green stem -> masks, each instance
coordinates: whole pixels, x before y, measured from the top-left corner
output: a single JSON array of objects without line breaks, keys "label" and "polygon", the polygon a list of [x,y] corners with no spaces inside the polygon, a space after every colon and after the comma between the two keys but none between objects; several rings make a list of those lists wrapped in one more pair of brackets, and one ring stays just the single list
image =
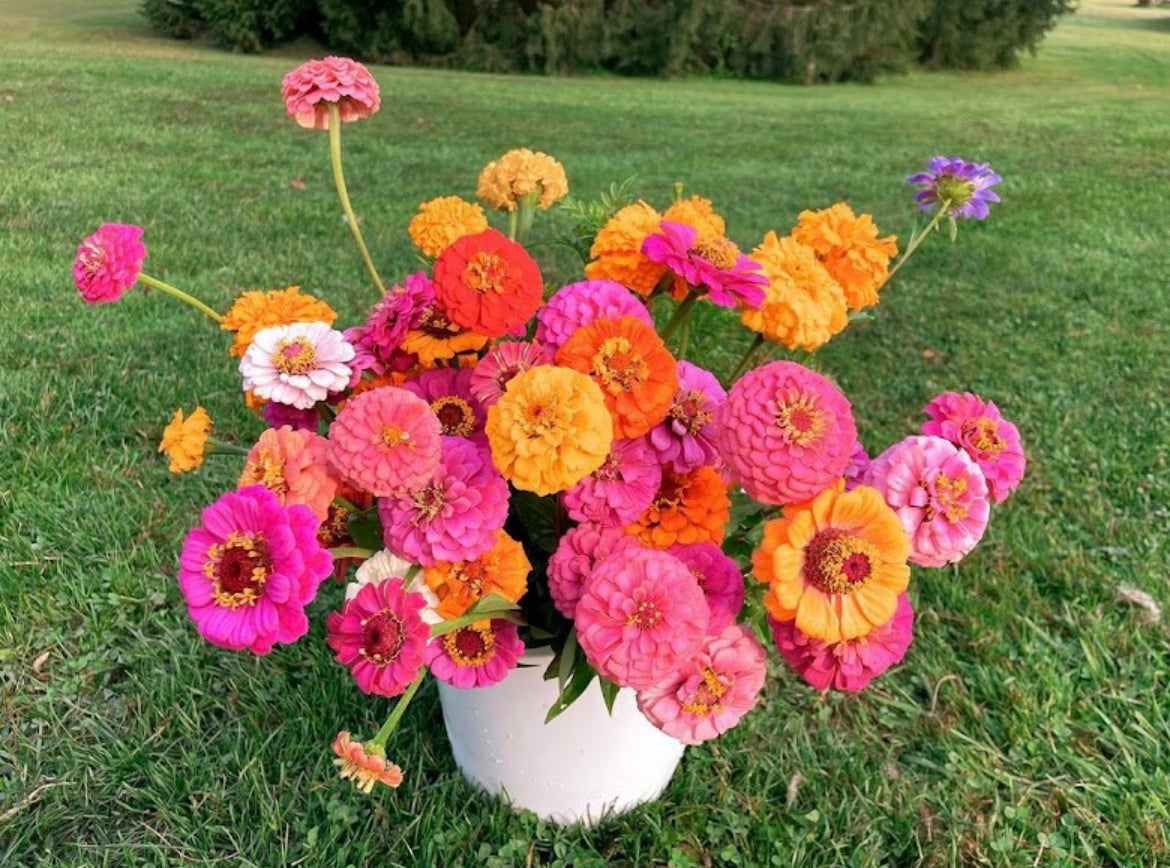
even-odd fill
[{"label": "green stem", "polygon": [[213,437],[208,437],[207,442],[211,449],[209,454],[244,455],[248,455],[250,450],[236,444],[226,442]]},{"label": "green stem", "polygon": [[329,137],[331,162],[335,183],[340,201],[348,223],[366,268],[380,293],[385,294],[385,286],[376,269],[365,243],[356,217],[352,208],[343,174],[340,136],[341,124],[338,105],[335,101],[329,105]]},{"label": "green stem", "polygon": [[428,671],[426,666],[421,666],[415,679],[395,705],[386,721],[373,739],[374,742],[384,747],[387,740],[397,726],[410,702],[421,685]]},{"label": "green stem", "polygon": [[334,560],[338,560],[346,558],[354,558],[367,559],[373,556],[374,552],[368,549],[356,547],[337,547],[329,550]]},{"label": "green stem", "polygon": [[950,206],[950,199],[941,204],[930,222],[923,230],[913,233],[910,241],[902,256],[888,273],[882,287],[886,286],[912,255],[929,234],[937,227],[943,216],[947,213]]},{"label": "green stem", "polygon": [[518,225],[515,240],[522,244],[531,230],[536,210],[536,205],[541,194],[541,188],[539,183],[535,190],[521,198],[518,205]]},{"label": "green stem", "polygon": [[673,315],[664,328],[661,333],[661,338],[665,344],[689,316],[694,306],[698,300],[698,295],[691,293],[681,303],[675,311]]},{"label": "green stem", "polygon": [[222,323],[223,317],[213,309],[189,294],[161,281],[142,273],[138,274],[138,280],[147,286],[176,298],[190,305],[218,323]]},{"label": "green stem", "polygon": [[517,208],[509,212],[508,237],[511,240],[515,241],[517,236],[519,212]]},{"label": "green stem", "polygon": [[688,348],[692,322],[692,317],[688,317],[684,321],[680,331],[680,338],[679,347],[677,355],[677,359],[685,359]]},{"label": "green stem", "polygon": [[757,333],[756,337],[743,356],[731,375],[728,381],[729,386],[733,383],[747,367],[751,359],[765,340],[763,336]]}]

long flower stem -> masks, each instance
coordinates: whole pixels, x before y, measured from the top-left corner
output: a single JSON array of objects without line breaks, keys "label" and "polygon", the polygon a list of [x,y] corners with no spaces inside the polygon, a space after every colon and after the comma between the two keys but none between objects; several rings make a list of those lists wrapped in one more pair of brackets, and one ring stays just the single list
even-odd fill
[{"label": "long flower stem", "polygon": [[368,549],[356,547],[337,547],[329,550],[334,560],[338,560],[348,558],[363,559],[367,559],[373,556],[374,552]]},{"label": "long flower stem", "polygon": [[428,670],[426,666],[421,666],[415,679],[395,705],[386,721],[372,740],[378,744],[384,746],[387,740],[397,726],[405,712],[407,707],[421,685]]},{"label": "long flower stem", "polygon": [[698,295],[690,294],[682,301],[664,328],[661,333],[661,339],[665,343],[673,336],[686,319],[688,319],[694,306],[698,300]]},{"label": "long flower stem", "polygon": [[385,286],[376,269],[365,243],[350,201],[343,173],[340,136],[341,124],[338,105],[335,101],[329,105],[329,137],[331,162],[335,182],[340,202],[366,268],[380,293],[385,295]]},{"label": "long flower stem", "polygon": [[888,273],[882,287],[887,286],[894,276],[910,258],[924,240],[938,225],[944,215],[948,212],[950,205],[950,200],[941,204],[930,222],[923,230],[914,233],[902,256]]},{"label": "long flower stem", "polygon": [[207,443],[211,447],[210,454],[243,455],[249,455],[249,449],[235,444],[226,442],[213,437],[207,437]]},{"label": "long flower stem", "polygon": [[757,334],[753,342],[743,356],[731,375],[728,381],[729,386],[734,382],[747,367],[750,361],[765,340],[762,335]]},{"label": "long flower stem", "polygon": [[222,323],[223,317],[209,306],[192,296],[168,284],[142,273],[138,274],[138,280],[147,286],[176,298],[190,305],[217,323]]},{"label": "long flower stem", "polygon": [[517,237],[519,215],[518,208],[509,212],[508,237],[511,240],[515,241]]}]

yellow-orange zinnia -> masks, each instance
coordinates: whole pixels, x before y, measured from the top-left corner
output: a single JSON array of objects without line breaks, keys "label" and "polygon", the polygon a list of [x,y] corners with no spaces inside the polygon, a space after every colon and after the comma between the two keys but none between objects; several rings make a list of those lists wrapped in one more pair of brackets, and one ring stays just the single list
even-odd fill
[{"label": "yellow-orange zinnia", "polygon": [[564,169],[559,161],[545,153],[524,148],[510,150],[498,159],[488,163],[481,172],[477,186],[477,196],[491,207],[500,210],[510,212],[515,210],[520,200],[529,195],[536,195],[536,206],[544,210],[568,193],[568,185]]},{"label": "yellow-orange zinnia", "polygon": [[424,315],[418,329],[408,331],[401,348],[406,352],[416,354],[423,368],[432,368],[440,361],[452,359],[465,352],[477,351],[486,345],[488,341],[487,336],[462,330],[436,308],[432,307]]},{"label": "yellow-orange zinnia", "polygon": [[233,356],[243,356],[257,332],[274,325],[286,325],[298,322],[323,322],[331,326],[338,315],[329,305],[311,295],[301,293],[298,286],[290,286],[284,289],[264,291],[254,290],[243,292],[224,316],[220,327],[235,334],[235,340],[228,353]]},{"label": "yellow-orange zinnia", "polygon": [[612,279],[645,297],[650,295],[666,272],[666,267],[651,260],[641,253],[642,244],[646,237],[658,231],[661,216],[643,200],[620,209],[600,230],[594,240],[590,253],[593,260],[585,266],[585,274],[591,279]]},{"label": "yellow-orange zinnia", "polygon": [[437,197],[419,205],[418,211],[408,224],[408,233],[415,246],[426,256],[436,258],[455,241],[465,236],[485,231],[489,225],[483,210],[478,204],[469,202],[457,196]]},{"label": "yellow-orange zinnia", "polygon": [[878,228],[869,214],[856,215],[846,203],[837,203],[829,208],[817,211],[805,210],[798,215],[798,223],[791,235],[798,242],[811,248],[843,290],[849,309],[858,310],[878,303],[878,293],[888,274],[889,262],[897,253],[896,236],[878,237]]},{"label": "yellow-orange zinnia", "polygon": [[499,529],[493,547],[477,559],[452,562],[439,562],[427,567],[424,573],[425,581],[440,600],[436,610],[446,619],[455,618],[465,613],[474,603],[493,592],[513,602],[518,602],[527,589],[527,579],[531,566],[521,544]]},{"label": "yellow-orange zinnia", "polygon": [[197,406],[185,419],[182,409],[176,409],[171,421],[164,429],[158,451],[165,454],[169,460],[169,470],[173,473],[184,473],[198,468],[203,462],[207,441],[212,425],[212,419],[201,406]]}]

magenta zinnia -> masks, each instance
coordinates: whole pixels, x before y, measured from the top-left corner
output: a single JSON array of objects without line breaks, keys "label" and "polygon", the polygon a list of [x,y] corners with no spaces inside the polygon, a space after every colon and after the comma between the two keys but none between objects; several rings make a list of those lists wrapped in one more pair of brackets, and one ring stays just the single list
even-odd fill
[{"label": "magenta zinnia", "polygon": [[677,366],[678,387],[666,417],[650,431],[646,438],[654,449],[662,463],[671,467],[678,473],[685,474],[701,466],[720,466],[722,462],[716,443],[717,424],[715,414],[720,405],[726,400],[727,394],[713,374],[681,359]]},{"label": "magenta zinnia", "polygon": [[649,506],[660,486],[662,471],[655,454],[643,437],[631,440],[614,440],[610,452],[602,466],[567,490],[562,495],[562,502],[569,516],[576,521],[593,523],[602,526],[623,526],[637,519]]},{"label": "magenta zinnia", "polygon": [[566,285],[553,294],[538,312],[535,339],[552,357],[575,331],[600,319],[618,319],[624,316],[633,316],[653,329],[654,323],[645,304],[621,284],[611,280],[589,280]]},{"label": "magenta zinnia", "polygon": [[767,278],[762,274],[760,265],[741,253],[734,243],[722,237],[699,241],[697,230],[685,224],[665,220],[660,223],[658,232],[650,235],[643,241],[641,251],[650,260],[664,265],[680,277],[691,287],[705,292],[705,297],[717,306],[733,308],[740,304],[757,308],[763,300]]},{"label": "magenta zinnia", "polygon": [[408,331],[419,327],[427,310],[434,304],[433,284],[424,272],[417,272],[404,278],[402,282],[388,290],[369,312],[365,323],[347,330],[345,336],[354,346],[359,356],[368,356],[373,362],[361,366],[381,374],[386,367],[393,367],[396,355]]},{"label": "magenta zinnia", "polygon": [[1026,461],[1017,427],[1003,417],[994,402],[986,401],[970,391],[963,393],[948,392],[935,397],[923,410],[931,418],[920,428],[923,434],[941,437],[962,448],[979,466],[986,478],[994,503],[1001,503],[1017,488],[1024,474]]},{"label": "magenta zinnia", "polygon": [[476,365],[470,381],[471,392],[484,407],[494,405],[504,394],[507,384],[518,374],[531,368],[552,363],[551,357],[535,343],[514,341],[499,344],[487,352]]},{"label": "magenta zinnia", "polygon": [[78,248],[73,264],[73,277],[75,285],[83,299],[90,304],[114,302],[137,281],[147,251],[141,240],[143,230],[135,225],[112,223],[105,223],[85,239]]},{"label": "magenta zinnia", "polygon": [[711,614],[708,630],[712,634],[719,633],[726,626],[736,622],[745,602],[744,575],[734,560],[724,553],[720,547],[712,543],[698,543],[687,545],[673,545],[666,551],[680,560],[691,572],[705,595]]},{"label": "magenta zinnia", "polygon": [[420,615],[427,602],[421,594],[406,591],[403,580],[391,578],[363,585],[354,597],[345,601],[340,612],[331,612],[328,618],[326,642],[334,651],[338,662],[348,667],[362,692],[390,697],[400,695],[414,681],[424,660],[430,629]]},{"label": "magenta zinnia", "polygon": [[416,378],[405,382],[401,387],[427,401],[440,423],[443,435],[470,439],[486,449],[488,441],[483,433],[485,418],[485,409],[479,400],[474,397],[471,390],[472,368],[440,368],[426,371]]},{"label": "magenta zinnia", "polygon": [[433,639],[428,647],[427,662],[436,678],[457,688],[485,687],[502,681],[517,664],[525,646],[519,637],[516,625],[510,621],[495,619],[465,626]]}]

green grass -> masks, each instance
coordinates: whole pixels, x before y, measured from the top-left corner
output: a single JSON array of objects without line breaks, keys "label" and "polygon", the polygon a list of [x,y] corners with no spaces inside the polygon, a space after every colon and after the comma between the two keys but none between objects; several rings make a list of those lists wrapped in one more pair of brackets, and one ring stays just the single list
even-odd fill
[{"label": "green grass", "polygon": [[[384,275],[413,266],[404,226],[418,200],[450,192],[471,196],[479,166],[508,147],[529,144],[559,156],[581,196],[636,172],[638,193],[662,201],[677,178],[713,197],[742,243],[790,226],[798,210],[845,198],[903,236],[915,220],[901,178],[934,152],[988,159],[1006,178],[993,220],[927,246],[868,323],[850,329],[815,359],[849,394],[871,451],[913,430],[924,402],[941,389],[970,388],[994,397],[1023,430],[1031,462],[1024,486],[995,516],[984,543],[957,571],[916,571],[917,640],[903,664],[861,696],[818,696],[776,665],[760,708],[727,738],[691,750],[662,800],[592,831],[549,827],[480,795],[461,780],[448,751],[433,687],[423,692],[391,750],[408,774],[400,791],[364,798],[333,777],[327,745],[339,726],[370,734],[387,706],[363,699],[323,648],[321,622],[340,590],[323,592],[308,639],[262,660],[221,652],[196,639],[171,576],[176,547],[199,507],[232,482],[235,466],[219,459],[194,478],[172,478],[153,448],[173,407],[203,402],[225,437],[247,442],[259,429],[239,405],[238,380],[220,338],[186,307],[138,292],[99,310],[77,302],[67,271],[77,240],[104,219],[130,220],[147,226],[150,270],[224,309],[240,288],[298,284],[328,296],[349,320],[371,300],[360,264],[337,214],[323,136],[300,131],[284,118],[277,86],[292,57],[243,57],[151,37],[127,0],[0,0],[0,360],[0,865],[22,866],[210,864],[437,866],[1170,865],[1170,648],[1165,625],[1148,626],[1114,596],[1121,583],[1142,587],[1168,606],[1166,528],[1170,520],[1170,305],[1166,210],[1170,59],[1166,12],[1095,3],[1060,26],[1035,57],[1011,73],[893,77],[871,87],[791,88],[759,83],[512,78],[378,67],[384,109],[345,136],[351,192]],[[696,358],[726,369],[748,340],[724,315],[709,311],[693,340]]]}]

